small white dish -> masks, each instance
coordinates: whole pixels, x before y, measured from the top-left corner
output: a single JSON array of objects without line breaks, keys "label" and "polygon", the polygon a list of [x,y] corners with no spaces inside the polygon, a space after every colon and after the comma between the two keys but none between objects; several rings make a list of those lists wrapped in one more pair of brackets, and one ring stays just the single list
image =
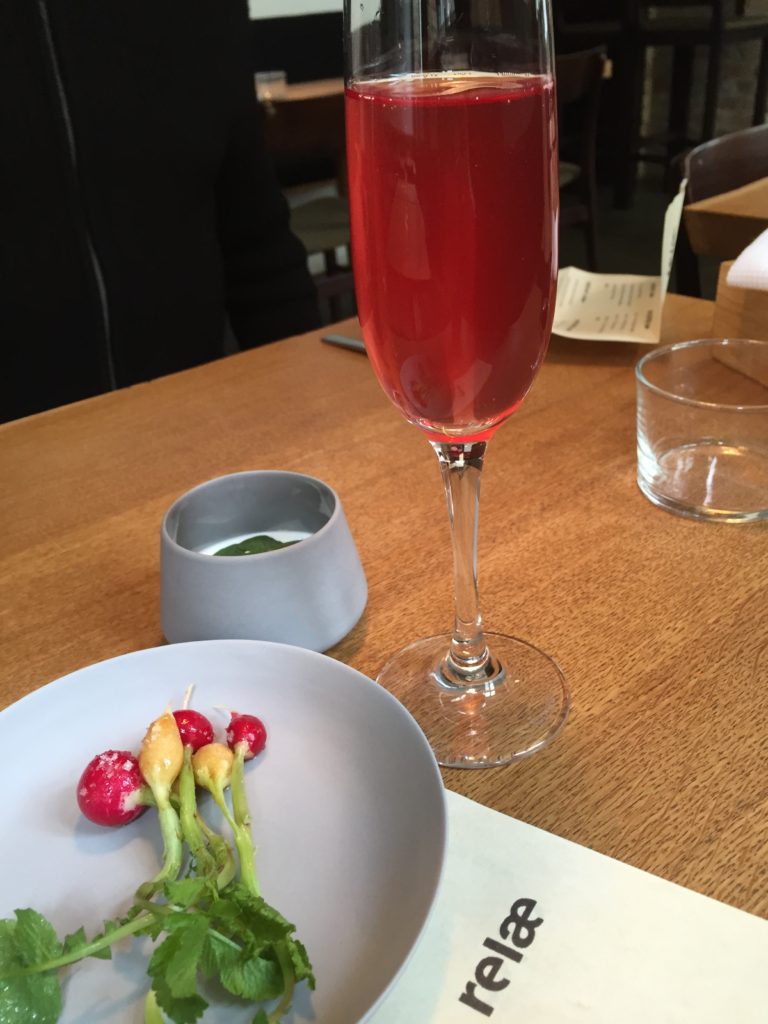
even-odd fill
[{"label": "small white dish", "polygon": [[[164,517],[161,528],[161,627],[168,642],[239,638],[286,643],[324,652],[344,637],[360,619],[367,601],[367,581],[338,495],[326,483],[302,474],[278,471],[250,471],[223,476],[199,485],[176,500]],[[225,556],[210,553],[247,537],[266,534],[277,540],[298,541],[280,549],[257,554]]]},{"label": "small white dish", "polygon": [[[151,810],[128,826],[110,830],[90,824],[79,813],[74,792],[82,769],[94,754],[109,748],[136,750],[148,723],[168,705],[177,706],[188,684],[195,683],[193,706],[217,721],[214,704],[261,716],[269,732],[265,751],[247,767],[247,790],[252,813],[257,871],[265,898],[297,926],[297,935],[307,947],[318,979],[315,993],[299,986],[289,1024],[356,1024],[367,1019],[400,974],[424,927],[437,892],[445,853],[446,817],[443,784],[434,757],[418,725],[392,695],[350,667],[301,648],[249,641],[210,641],[144,650],[87,667],[40,689],[0,713],[0,747],[4,756],[4,826],[1,844],[0,917],[10,917],[15,908],[31,906],[49,917],[61,936],[84,924],[88,932],[126,908],[136,887],[158,869],[159,828]],[[61,1024],[140,1024],[146,990],[149,943],[144,939],[107,961],[87,960],[73,967],[65,987]],[[209,1007],[204,1024],[246,1024],[253,1019],[254,1009],[230,1003]]]}]

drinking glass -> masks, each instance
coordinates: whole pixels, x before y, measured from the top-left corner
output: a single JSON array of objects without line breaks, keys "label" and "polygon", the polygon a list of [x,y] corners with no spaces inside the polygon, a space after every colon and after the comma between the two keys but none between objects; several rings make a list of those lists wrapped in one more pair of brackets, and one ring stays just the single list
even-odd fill
[{"label": "drinking glass", "polygon": [[543,360],[551,327],[556,279],[558,190],[556,113],[548,0],[345,0],[347,156],[353,263],[359,316],[369,357],[382,388],[406,418],[425,433],[439,460],[448,506],[454,553],[455,617],[453,633],[414,642],[387,662],[378,679],[406,705],[420,724],[442,765],[471,768],[494,766],[534,753],[553,739],[566,720],[570,699],[562,671],[550,657],[522,639],[483,632],[477,589],[477,532],[480,477],[488,439],[522,402]]}]

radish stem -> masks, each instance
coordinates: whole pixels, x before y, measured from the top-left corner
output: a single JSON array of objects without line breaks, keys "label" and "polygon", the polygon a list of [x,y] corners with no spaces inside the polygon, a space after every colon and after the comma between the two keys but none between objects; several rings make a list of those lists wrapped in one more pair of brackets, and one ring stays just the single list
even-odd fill
[{"label": "radish stem", "polygon": [[259,896],[260,892],[255,867],[255,851],[250,828],[251,820],[245,788],[244,767],[244,750],[240,745],[235,752],[231,778],[231,788],[234,817],[233,832],[240,860],[241,878],[244,883],[254,895]]},{"label": "radish stem", "polygon": [[282,972],[284,984],[284,992],[279,1003],[267,1018],[269,1024],[278,1024],[291,1005],[295,984],[295,973],[289,952],[282,942],[275,947],[277,959]]},{"label": "radish stem", "polygon": [[198,810],[195,814],[196,821],[204,834],[218,870],[216,881],[217,888],[220,892],[232,881],[236,873],[235,859],[230,845],[225,838],[210,828]]},{"label": "radish stem", "polygon": [[178,815],[170,803],[168,796],[155,793],[158,806],[158,816],[164,848],[163,866],[153,879],[142,884],[138,889],[136,894],[139,899],[151,899],[162,887],[167,881],[171,881],[177,878],[181,869],[183,850],[181,827]]},{"label": "radish stem", "polygon": [[230,787],[232,795],[232,803],[235,820],[244,827],[250,828],[251,820],[245,789],[244,766],[244,750],[239,746],[235,751]]},{"label": "radish stem", "polygon": [[254,851],[251,835],[248,826],[239,824],[233,817],[226,802],[223,790],[220,785],[212,781],[209,789],[217,805],[224,815],[231,829],[238,855],[240,867],[240,879],[249,892],[256,896],[261,896],[255,870]]},{"label": "radish stem", "polygon": [[187,746],[184,752],[184,759],[179,778],[180,820],[183,836],[195,860],[198,872],[206,876],[212,876],[216,870],[216,863],[207,846],[196,812],[195,780],[192,765],[192,748]]}]

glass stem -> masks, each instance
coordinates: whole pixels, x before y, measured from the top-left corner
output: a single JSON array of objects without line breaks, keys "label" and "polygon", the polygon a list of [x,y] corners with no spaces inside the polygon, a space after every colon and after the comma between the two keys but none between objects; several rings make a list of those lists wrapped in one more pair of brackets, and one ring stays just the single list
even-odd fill
[{"label": "glass stem", "polygon": [[489,664],[490,657],[483,633],[477,582],[477,544],[480,484],[486,442],[462,443],[445,443],[431,442],[440,463],[451,527],[454,562],[455,604],[455,623],[449,651],[441,670],[449,683],[470,686],[487,679],[494,670]]}]

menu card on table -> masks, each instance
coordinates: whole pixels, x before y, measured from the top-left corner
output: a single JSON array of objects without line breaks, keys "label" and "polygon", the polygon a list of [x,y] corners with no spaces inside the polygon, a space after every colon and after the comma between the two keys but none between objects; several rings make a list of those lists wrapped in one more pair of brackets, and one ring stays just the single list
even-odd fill
[{"label": "menu card on table", "polygon": [[672,267],[684,202],[685,180],[665,213],[662,241],[660,277],[625,274],[596,274],[572,267],[562,268],[559,273],[553,333],[563,337],[586,340],[601,340],[656,344],[660,341],[662,311]]},{"label": "menu card on table", "polygon": [[471,1024],[480,1022],[620,1024],[764,1024],[768,1018],[768,922],[447,792],[449,837],[442,885],[428,925],[404,973],[371,1020],[371,1024]]}]

